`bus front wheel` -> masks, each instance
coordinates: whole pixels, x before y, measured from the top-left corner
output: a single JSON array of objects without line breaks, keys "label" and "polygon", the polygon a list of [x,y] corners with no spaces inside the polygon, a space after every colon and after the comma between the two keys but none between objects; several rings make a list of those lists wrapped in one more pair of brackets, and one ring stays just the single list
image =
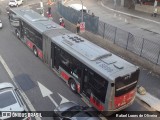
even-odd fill
[{"label": "bus front wheel", "polygon": [[76,82],[72,79],[69,81],[69,85],[72,91],[76,93],[77,91],[77,86]]},{"label": "bus front wheel", "polygon": [[35,46],[33,48],[33,52],[36,57],[38,57],[38,52]]}]

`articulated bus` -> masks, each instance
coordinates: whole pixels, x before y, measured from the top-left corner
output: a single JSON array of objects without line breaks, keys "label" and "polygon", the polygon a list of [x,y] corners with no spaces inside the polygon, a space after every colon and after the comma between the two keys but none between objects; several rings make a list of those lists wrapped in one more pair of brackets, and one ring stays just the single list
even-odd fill
[{"label": "articulated bus", "polygon": [[51,21],[46,18],[41,16],[37,13],[32,10],[23,8],[16,8],[10,10],[10,17],[11,25],[15,32],[18,38],[24,42],[28,47],[32,49],[34,54],[37,56],[62,78],[69,86],[73,92],[78,93],[94,107],[98,110],[107,112],[110,114],[122,110],[126,108],[132,104],[135,98],[136,92],[136,88],[140,71],[138,67],[130,63],[108,51],[92,43],[76,34],[70,32],[52,21]]}]

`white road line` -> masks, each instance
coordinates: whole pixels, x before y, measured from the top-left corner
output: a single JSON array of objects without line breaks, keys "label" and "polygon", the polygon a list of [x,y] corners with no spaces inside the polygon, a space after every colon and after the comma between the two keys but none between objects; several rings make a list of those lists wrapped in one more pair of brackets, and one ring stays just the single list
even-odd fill
[{"label": "white road line", "polygon": [[115,10],[106,6],[101,2],[101,5],[107,9],[121,14],[128,16],[137,18],[142,19],[146,21],[152,22],[158,24],[160,24],[160,22],[155,21],[150,19],[148,19],[138,16],[130,14],[123,12]]},{"label": "white road line", "polygon": [[52,101],[56,108],[57,106],[58,108],[58,105],[53,98],[49,95],[48,96],[51,101]]},{"label": "white road line", "polygon": [[[16,87],[18,88],[18,86],[15,81],[15,78],[13,74],[4,60],[1,56],[0,54],[0,61],[4,67],[11,79]],[[31,111],[37,111],[35,109],[28,98],[25,93],[21,90],[20,92],[23,98],[27,104]],[[41,120],[41,118],[37,117],[34,118],[37,120]]]}]

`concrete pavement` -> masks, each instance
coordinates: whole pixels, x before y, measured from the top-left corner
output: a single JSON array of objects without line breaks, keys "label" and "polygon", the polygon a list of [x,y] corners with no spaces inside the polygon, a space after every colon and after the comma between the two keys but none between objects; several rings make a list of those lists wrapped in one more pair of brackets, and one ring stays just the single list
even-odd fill
[{"label": "concrete pavement", "polygon": [[[140,27],[138,28],[142,28],[146,31],[152,32],[156,34],[160,34],[160,15],[159,15],[156,17],[152,17],[150,13],[148,13],[137,11],[133,9],[129,9],[124,7],[118,6],[114,7],[114,5],[113,1],[105,0],[103,0],[100,2],[101,6],[102,6],[107,9],[112,11],[116,10],[115,11],[117,14],[118,17],[120,15],[124,17],[123,19],[124,21],[127,20],[126,22],[130,23],[131,24],[135,24],[133,25]],[[146,24],[146,22],[148,23],[149,21],[149,24]]]}]

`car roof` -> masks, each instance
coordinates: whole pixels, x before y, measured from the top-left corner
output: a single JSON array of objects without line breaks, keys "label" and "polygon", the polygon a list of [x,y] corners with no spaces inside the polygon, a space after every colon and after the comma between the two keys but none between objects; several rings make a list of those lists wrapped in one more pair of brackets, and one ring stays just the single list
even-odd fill
[{"label": "car roof", "polygon": [[[19,102],[21,102],[20,97],[16,96],[18,95],[15,90],[14,88],[13,90],[14,86],[10,83],[0,83],[0,110],[1,112],[5,111],[12,112],[18,111],[20,112],[24,111],[24,106],[23,108],[22,103]],[[6,119],[6,117],[0,117],[0,119]]]},{"label": "car roof", "polygon": [[78,106],[80,106],[74,102],[70,101],[71,102],[67,102],[59,105],[55,110],[59,112],[60,111],[65,111],[73,107]]},{"label": "car roof", "polygon": [[0,83],[0,91],[1,89],[10,88],[14,88],[14,87],[11,83],[5,82],[4,83]]},{"label": "car roof", "polygon": [[[61,115],[62,117],[64,112],[66,114],[70,116],[66,116],[65,114],[64,117],[70,117],[70,119],[75,120],[100,120],[98,116],[98,115],[95,114],[95,110],[94,109],[89,107],[90,108],[86,107],[88,108],[84,110],[79,109],[81,108],[81,105],[79,105],[76,103],[71,101],[69,102],[64,103],[60,105],[58,105],[60,106],[56,108],[56,112],[60,115]],[[68,113],[70,112],[72,112],[73,112],[73,114],[71,113],[71,115],[74,115],[72,116],[71,117]],[[75,108],[73,111],[72,110],[70,109],[72,108]],[[79,111],[74,111],[74,110],[78,109],[77,110]],[[74,107],[77,107],[78,106],[79,108],[77,109],[77,108]],[[69,111],[69,109],[71,110],[71,111]]]},{"label": "car roof", "polygon": [[[68,6],[72,8],[80,11],[82,9],[82,5],[80,4],[72,4]],[[87,9],[84,5],[83,8],[84,10],[88,10]]]}]

